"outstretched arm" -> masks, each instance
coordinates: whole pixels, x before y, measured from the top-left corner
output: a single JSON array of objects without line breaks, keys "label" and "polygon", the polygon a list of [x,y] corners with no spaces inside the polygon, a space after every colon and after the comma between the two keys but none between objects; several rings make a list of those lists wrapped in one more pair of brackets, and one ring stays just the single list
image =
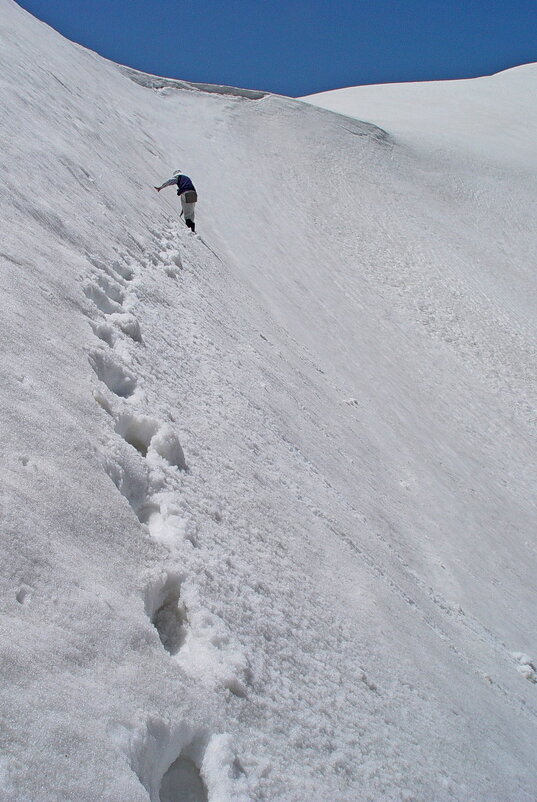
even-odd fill
[{"label": "outstretched arm", "polygon": [[160,187],[153,187],[158,191],[156,192],[160,192],[164,187],[170,186],[177,183],[177,179],[174,177],[172,177],[161,185]]}]

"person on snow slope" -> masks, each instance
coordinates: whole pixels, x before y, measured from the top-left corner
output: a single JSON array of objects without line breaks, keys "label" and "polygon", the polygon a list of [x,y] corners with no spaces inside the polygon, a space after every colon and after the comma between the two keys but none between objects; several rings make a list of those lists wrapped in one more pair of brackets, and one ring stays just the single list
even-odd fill
[{"label": "person on snow slope", "polygon": [[159,187],[154,187],[159,193],[163,188],[174,185],[177,185],[177,193],[181,199],[182,211],[187,227],[189,227],[194,234],[195,230],[195,204],[197,201],[197,194],[194,186],[190,178],[182,173],[180,170],[176,170],[171,178],[166,181]]}]

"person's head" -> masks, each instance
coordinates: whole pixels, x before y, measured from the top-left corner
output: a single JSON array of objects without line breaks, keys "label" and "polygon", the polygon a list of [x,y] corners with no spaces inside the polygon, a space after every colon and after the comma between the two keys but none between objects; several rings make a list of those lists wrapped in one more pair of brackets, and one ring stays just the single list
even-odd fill
[{"label": "person's head", "polygon": [[182,175],[182,171],[180,170],[175,170],[173,174],[173,176],[177,176]]}]

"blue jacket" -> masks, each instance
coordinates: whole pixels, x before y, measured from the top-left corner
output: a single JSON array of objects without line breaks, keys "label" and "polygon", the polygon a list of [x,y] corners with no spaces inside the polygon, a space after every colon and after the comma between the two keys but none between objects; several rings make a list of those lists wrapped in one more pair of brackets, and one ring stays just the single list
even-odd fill
[{"label": "blue jacket", "polygon": [[176,184],[178,188],[178,194],[180,195],[188,191],[196,191],[194,186],[190,178],[185,175],[181,174],[177,176],[174,176],[168,180],[162,185],[161,189],[165,187],[170,186]]},{"label": "blue jacket", "polygon": [[188,176],[182,174],[178,176],[177,175],[178,194],[182,194],[187,191],[195,191],[195,188],[191,180]]}]

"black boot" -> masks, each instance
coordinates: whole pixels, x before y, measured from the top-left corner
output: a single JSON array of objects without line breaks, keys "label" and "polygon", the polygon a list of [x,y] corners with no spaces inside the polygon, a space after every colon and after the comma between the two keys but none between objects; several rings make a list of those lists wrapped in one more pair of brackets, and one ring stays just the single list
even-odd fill
[{"label": "black boot", "polygon": [[188,228],[189,227],[194,234],[195,231],[195,222],[190,219],[186,219],[185,222]]}]

